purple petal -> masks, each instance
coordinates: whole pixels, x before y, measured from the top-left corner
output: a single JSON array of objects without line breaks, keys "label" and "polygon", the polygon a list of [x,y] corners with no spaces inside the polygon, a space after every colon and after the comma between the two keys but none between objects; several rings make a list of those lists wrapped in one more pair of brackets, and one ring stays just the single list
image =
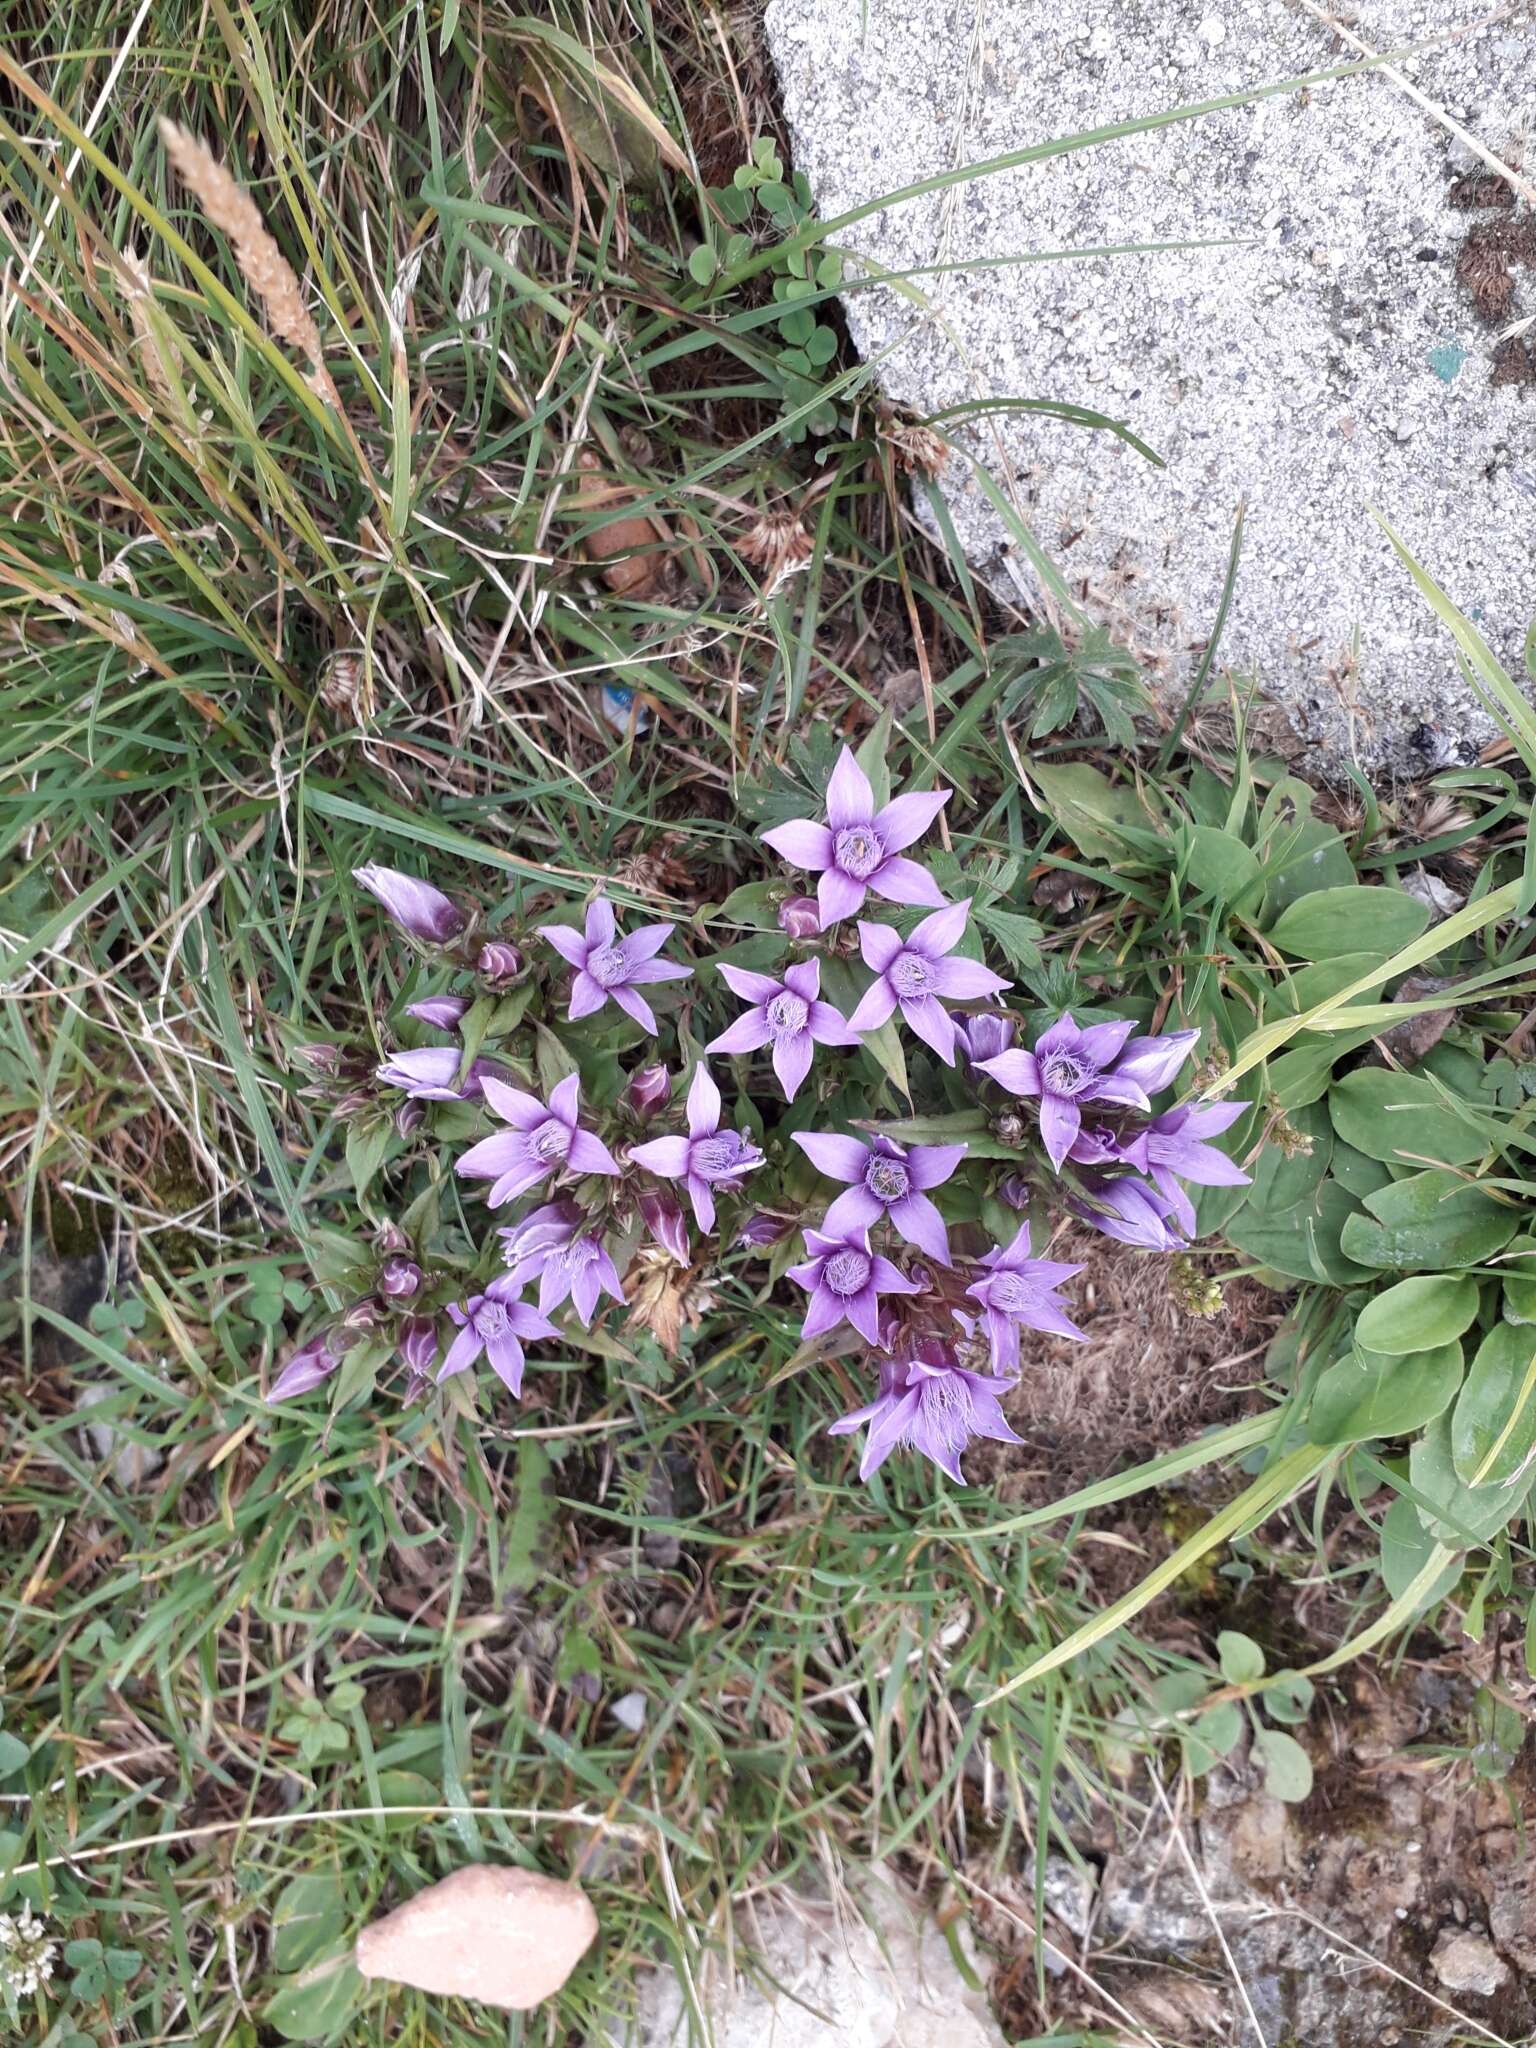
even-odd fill
[{"label": "purple petal", "polygon": [[905,1241],[915,1246],[946,1268],[952,1265],[946,1227],[938,1209],[925,1194],[911,1193],[891,1205],[888,1213],[891,1224]]},{"label": "purple petal", "polygon": [[985,1072],[1018,1097],[1037,1096],[1042,1092],[1036,1055],[1018,1048],[1011,1048],[995,1057],[979,1063],[980,1071]]},{"label": "purple petal", "polygon": [[878,1297],[875,1287],[869,1284],[854,1294],[842,1297],[843,1312],[846,1319],[870,1344],[883,1349],[879,1326],[879,1310]]},{"label": "purple petal", "polygon": [[491,1107],[504,1121],[520,1131],[530,1131],[546,1120],[549,1112],[539,1099],[526,1091],[514,1088],[494,1078],[486,1077],[482,1084],[485,1098]]},{"label": "purple petal", "polygon": [[827,823],[833,833],[858,825],[870,825],[874,817],[873,789],[851,750],[845,744],[829,779],[826,794]]},{"label": "purple petal", "polygon": [[843,1298],[818,1282],[813,1289],[799,1333],[803,1340],[809,1340],[834,1328],[844,1319],[845,1307]]},{"label": "purple petal", "polygon": [[719,1130],[722,1106],[720,1092],[703,1061],[697,1064],[688,1093],[686,1104],[688,1134],[693,1139],[712,1135]]},{"label": "purple petal", "polygon": [[775,1072],[784,1091],[786,1100],[791,1102],[810,1071],[814,1052],[814,1043],[808,1029],[778,1039],[774,1044],[771,1057]]},{"label": "purple petal", "polygon": [[483,1348],[483,1343],[472,1324],[467,1324],[458,1333],[450,1346],[437,1375],[437,1384],[466,1370],[476,1362]]},{"label": "purple petal", "polygon": [[487,1359],[493,1370],[515,1398],[520,1398],[521,1394],[525,1362],[523,1348],[515,1336],[504,1334],[489,1340],[485,1346]]},{"label": "purple petal", "polygon": [[792,865],[814,872],[828,869],[832,859],[832,836],[827,825],[797,818],[761,834],[765,843]]},{"label": "purple petal", "polygon": [[689,1174],[685,1182],[685,1186],[695,1218],[701,1233],[707,1234],[713,1229],[716,1215],[713,1192],[708,1182],[698,1175]]},{"label": "purple petal", "polygon": [[750,1053],[768,1042],[770,1031],[763,1008],[755,1008],[747,1011],[722,1033],[710,1041],[705,1048],[706,1052],[739,1055]]},{"label": "purple petal", "polygon": [[805,1153],[820,1173],[831,1179],[852,1183],[861,1179],[869,1162],[869,1149],[853,1136],[818,1132],[796,1132],[791,1134],[793,1140]]},{"label": "purple petal", "polygon": [[814,959],[789,964],[784,973],[784,986],[809,1004],[814,1002],[819,995],[820,973],[820,962]]},{"label": "purple petal", "polygon": [[1231,1127],[1251,1104],[1245,1101],[1228,1101],[1214,1104],[1192,1107],[1188,1111],[1184,1131],[1198,1138],[1205,1139],[1219,1135]]},{"label": "purple petal", "polygon": [[969,1149],[965,1142],[950,1145],[916,1146],[908,1153],[908,1166],[912,1186],[919,1191],[930,1190],[948,1181]]},{"label": "purple petal", "polygon": [[830,865],[820,876],[817,889],[817,898],[823,929],[856,913],[864,903],[867,892],[866,883],[856,880]]},{"label": "purple petal", "polygon": [[946,903],[942,893],[928,871],[915,862],[896,854],[887,860],[869,878],[868,886],[887,900],[903,904],[938,908]]},{"label": "purple petal", "polygon": [[828,1233],[850,1236],[856,1232],[866,1231],[886,1213],[883,1204],[864,1185],[855,1185],[848,1188],[834,1200],[823,1220]]},{"label": "purple petal", "polygon": [[1184,1189],[1165,1167],[1154,1165],[1152,1169],[1153,1182],[1169,1202],[1171,1215],[1188,1237],[1194,1237],[1197,1219],[1193,1205]]},{"label": "purple petal", "polygon": [[858,1034],[853,1031],[849,1022],[841,1013],[827,1003],[818,1000],[810,1004],[806,1027],[813,1039],[820,1043],[837,1046],[850,1047],[858,1044]]},{"label": "purple petal", "polygon": [[963,956],[953,956],[935,961],[932,974],[932,984],[938,996],[957,1001],[975,1001],[1000,994],[1012,987],[1012,982],[1001,977],[980,963]]},{"label": "purple petal", "polygon": [[859,1475],[861,1481],[868,1479],[903,1441],[907,1440],[920,1408],[920,1394],[912,1389],[890,1403],[887,1413],[871,1426],[860,1462]]},{"label": "purple petal", "polygon": [[888,982],[883,977],[875,980],[865,992],[849,1020],[850,1029],[856,1033],[874,1031],[891,1016],[896,1004],[896,997]]},{"label": "purple petal", "polygon": [[996,1396],[981,1387],[972,1385],[973,1406],[972,1429],[975,1434],[997,1441],[1020,1443],[1025,1441],[1014,1432],[1004,1416]]},{"label": "purple petal", "polygon": [[[455,1172],[460,1177],[493,1179],[518,1170],[531,1161],[526,1135],[518,1131],[507,1130],[497,1132],[468,1148],[455,1163]],[[533,1162],[541,1173],[548,1169],[540,1162]]]},{"label": "purple petal", "polygon": [[573,1132],[565,1163],[568,1170],[574,1173],[616,1176],[621,1170],[608,1148],[591,1132],[578,1128]]},{"label": "purple petal", "polygon": [[654,1013],[642,997],[629,985],[615,985],[609,992],[618,1006],[623,1010],[650,1035],[655,1035],[658,1029]]},{"label": "purple petal", "polygon": [[916,1036],[931,1047],[946,1065],[954,1065],[955,1027],[948,1013],[933,996],[923,996],[916,999],[904,1000],[901,1004],[902,1018]]},{"label": "purple petal", "polygon": [[538,934],[565,960],[574,967],[583,967],[590,949],[584,935],[572,927],[552,925],[538,928]]},{"label": "purple petal", "polygon": [[891,853],[898,852],[918,838],[929,828],[952,793],[949,788],[923,792],[909,792],[890,801],[876,816],[874,822],[882,842]]},{"label": "purple petal", "polygon": [[1117,1019],[1089,1026],[1082,1030],[1078,1049],[1097,1067],[1102,1068],[1110,1066],[1135,1030],[1135,1020]]},{"label": "purple petal", "polygon": [[1053,1168],[1059,1171],[1081,1127],[1081,1114],[1075,1101],[1047,1094],[1041,1099],[1040,1120],[1042,1140]]},{"label": "purple petal", "polygon": [[604,896],[594,900],[587,910],[585,921],[585,935],[589,947],[595,949],[606,948],[614,943],[616,931],[615,915],[612,906]]},{"label": "purple petal", "polygon": [[740,968],[722,960],[718,965],[718,972],[729,988],[741,998],[754,1004],[762,1004],[780,993],[782,984],[768,976]]},{"label": "purple petal", "polygon": [[568,1015],[569,1021],[577,1021],[600,1010],[610,993],[583,968],[578,970],[573,980]]},{"label": "purple petal", "polygon": [[907,943],[909,949],[930,960],[935,960],[951,951],[963,935],[968,921],[971,898],[951,902],[919,922]]},{"label": "purple petal", "polygon": [[1086,1089],[1082,1091],[1081,1101],[1111,1101],[1146,1112],[1150,1110],[1150,1101],[1136,1081],[1126,1075],[1122,1067],[1110,1073],[1102,1074]]},{"label": "purple petal", "polygon": [[902,940],[892,926],[861,921],[858,927],[858,935],[861,953],[866,964],[877,973],[883,973],[902,949]]},{"label": "purple petal", "polygon": [[674,933],[676,926],[673,922],[658,922],[636,928],[619,941],[619,949],[626,962],[631,965],[651,959]]},{"label": "purple petal", "polygon": [[421,999],[405,1006],[405,1014],[439,1029],[456,1030],[469,1006],[468,998],[449,995],[439,995]]},{"label": "purple petal", "polygon": [[658,959],[642,959],[628,966],[626,977],[626,985],[649,985],[691,978],[693,969],[685,964]]},{"label": "purple petal", "polygon": [[1131,1039],[1117,1065],[1116,1073],[1135,1082],[1150,1096],[1171,1084],[1184,1064],[1200,1035],[1198,1029],[1187,1029],[1176,1033]]},{"label": "purple petal", "polygon": [[571,1074],[561,1078],[549,1095],[549,1114],[568,1128],[575,1128],[580,1108],[580,1082],[578,1074]]},{"label": "purple petal", "polygon": [[549,1164],[536,1158],[529,1158],[526,1163],[510,1169],[493,1183],[486,1196],[488,1207],[498,1208],[521,1195],[547,1177],[551,1169]]},{"label": "purple petal", "polygon": [[1082,1036],[1069,1011],[1039,1037],[1035,1050],[1038,1055],[1060,1050],[1075,1051],[1080,1047]]},{"label": "purple petal", "polygon": [[925,1291],[920,1283],[905,1276],[891,1261],[880,1255],[875,1255],[871,1263],[870,1288],[877,1293],[893,1293],[901,1295],[912,1295]]},{"label": "purple petal", "polygon": [[659,1138],[628,1148],[628,1158],[649,1172],[668,1178],[679,1178],[686,1173],[689,1153],[689,1140],[681,1135],[674,1135]]}]

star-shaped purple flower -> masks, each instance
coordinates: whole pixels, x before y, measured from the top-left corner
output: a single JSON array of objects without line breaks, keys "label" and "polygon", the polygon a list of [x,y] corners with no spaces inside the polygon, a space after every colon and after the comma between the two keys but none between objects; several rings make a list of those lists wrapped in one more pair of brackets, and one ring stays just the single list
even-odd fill
[{"label": "star-shaped purple flower", "polygon": [[483,1353],[493,1370],[516,1399],[520,1398],[525,1366],[523,1343],[534,1339],[559,1336],[557,1328],[529,1304],[516,1298],[505,1275],[491,1282],[483,1294],[472,1295],[462,1304],[449,1304],[447,1314],[459,1329],[436,1376],[439,1383],[474,1366]]},{"label": "star-shaped purple flower", "polygon": [[689,978],[690,968],[653,958],[677,927],[665,922],[642,926],[619,939],[613,909],[605,898],[598,897],[587,910],[584,934],[559,924],[538,928],[540,934],[575,970],[568,1016],[573,1022],[596,1012],[610,998],[649,1034],[657,1032],[656,1018],[648,1003],[636,992],[636,986]]},{"label": "star-shaped purple flower", "polygon": [[493,1180],[487,1199],[490,1207],[499,1207],[555,1173],[618,1175],[621,1169],[605,1145],[578,1124],[580,1085],[578,1076],[570,1074],[553,1089],[547,1106],[533,1095],[488,1077],[482,1085],[488,1105],[511,1126],[471,1146],[455,1164],[460,1177]]},{"label": "star-shaped purple flower", "polygon": [[859,1044],[858,1036],[837,1009],[819,999],[820,962],[810,960],[787,966],[782,981],[721,962],[718,971],[731,989],[753,1006],[705,1047],[707,1053],[745,1054],[769,1044],[773,1066],[788,1101],[792,1101],[811,1067],[815,1043],[849,1047]]},{"label": "star-shaped purple flower", "polygon": [[898,1446],[907,1445],[926,1456],[957,1483],[965,1483],[959,1460],[969,1442],[978,1436],[1004,1442],[1021,1442],[1003,1415],[997,1396],[1012,1383],[1004,1378],[962,1368],[950,1346],[929,1338],[918,1343],[911,1357],[882,1361],[877,1399],[830,1424],[828,1434],[845,1435],[869,1425],[858,1473],[866,1481]]},{"label": "star-shaped purple flower", "polygon": [[1032,1053],[1015,1047],[981,1063],[981,1069],[1020,1097],[1039,1096],[1041,1136],[1049,1159],[1058,1171],[1080,1134],[1084,1104],[1099,1100],[1150,1112],[1150,1095],[1171,1083],[1199,1035],[1197,1028],[1166,1035],[1133,1038],[1134,1020],[1121,1019],[1081,1028],[1068,1013],[1042,1035]]},{"label": "star-shaped purple flower", "polygon": [[901,1238],[946,1267],[952,1264],[945,1223],[927,1192],[949,1180],[967,1151],[966,1144],[904,1148],[878,1134],[867,1144],[851,1136],[797,1131],[790,1135],[823,1175],[850,1184],[828,1209],[822,1227],[828,1237],[846,1238],[886,1218]]},{"label": "star-shaped purple flower", "polygon": [[938,998],[967,1002],[995,996],[1013,985],[973,960],[948,957],[963,936],[969,912],[969,899],[942,907],[920,922],[905,942],[892,927],[861,922],[858,928],[862,956],[878,977],[865,992],[848,1023],[854,1031],[869,1032],[881,1025],[899,1007],[905,1024],[949,1065],[954,1065],[956,1024]]},{"label": "star-shaped purple flower", "polygon": [[852,1230],[839,1237],[808,1228],[803,1234],[810,1259],[788,1269],[788,1277],[809,1291],[811,1298],[801,1330],[803,1340],[822,1334],[845,1320],[871,1343],[886,1349],[879,1327],[879,1295],[884,1294],[910,1295],[923,1291],[918,1283],[905,1277],[889,1260],[870,1251],[866,1233]]},{"label": "star-shaped purple flower", "polygon": [[1029,1229],[1025,1224],[1006,1248],[995,1247],[980,1261],[989,1271],[965,1291],[981,1306],[994,1366],[999,1372],[1016,1375],[1020,1368],[1019,1326],[1082,1341],[1087,1335],[1071,1321],[1055,1289],[1084,1269],[1081,1265],[1032,1258]]},{"label": "star-shaped purple flower", "polygon": [[845,745],[828,783],[826,823],[797,818],[762,834],[766,843],[792,864],[819,873],[818,902],[823,927],[858,912],[869,890],[896,903],[938,906],[945,900],[926,869],[899,854],[929,827],[953,791],[946,789],[901,795],[876,811],[871,782]]},{"label": "star-shaped purple flower", "polygon": [[742,1133],[719,1129],[723,1103],[718,1089],[702,1060],[697,1065],[687,1098],[688,1134],[663,1137],[628,1148],[630,1160],[663,1178],[683,1180],[700,1231],[710,1232],[715,1222],[714,1186],[734,1183],[763,1162],[763,1153]]},{"label": "star-shaped purple flower", "polygon": [[1071,1200],[1067,1205],[1073,1214],[1110,1239],[1139,1248],[1161,1251],[1183,1251],[1189,1241],[1168,1223],[1174,1212],[1174,1202],[1159,1190],[1131,1175],[1111,1180],[1087,1177],[1082,1184],[1089,1200]]},{"label": "star-shaped purple flower", "polygon": [[1243,1101],[1229,1101],[1202,1107],[1181,1106],[1161,1114],[1138,1135],[1145,1160],[1144,1170],[1171,1205],[1171,1213],[1182,1230],[1192,1238],[1196,1228],[1195,1211],[1178,1180],[1188,1180],[1199,1186],[1235,1186],[1249,1184],[1251,1178],[1224,1153],[1204,1140],[1226,1131],[1250,1105]]}]

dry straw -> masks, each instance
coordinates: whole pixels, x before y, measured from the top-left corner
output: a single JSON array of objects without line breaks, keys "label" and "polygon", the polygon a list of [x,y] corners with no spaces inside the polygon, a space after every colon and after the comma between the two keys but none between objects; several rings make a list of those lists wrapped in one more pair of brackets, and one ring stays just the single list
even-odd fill
[{"label": "dry straw", "polygon": [[339,396],[323,359],[320,334],[303,300],[299,280],[265,224],[252,197],[199,139],[175,122],[162,117],[159,126],[163,146],[183,182],[196,197],[210,222],[229,238],[241,274],[262,302],[270,330],[304,356],[310,367],[309,383],[320,397],[339,407]]}]

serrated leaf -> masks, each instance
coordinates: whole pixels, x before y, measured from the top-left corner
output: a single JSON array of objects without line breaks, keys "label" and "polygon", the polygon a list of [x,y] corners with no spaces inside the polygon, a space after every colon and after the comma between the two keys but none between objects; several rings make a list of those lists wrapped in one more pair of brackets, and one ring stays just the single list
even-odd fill
[{"label": "serrated leaf", "polygon": [[975,912],[976,923],[998,943],[1012,966],[1022,971],[1039,969],[1042,959],[1039,942],[1043,935],[1043,926],[1031,918],[992,906]]}]

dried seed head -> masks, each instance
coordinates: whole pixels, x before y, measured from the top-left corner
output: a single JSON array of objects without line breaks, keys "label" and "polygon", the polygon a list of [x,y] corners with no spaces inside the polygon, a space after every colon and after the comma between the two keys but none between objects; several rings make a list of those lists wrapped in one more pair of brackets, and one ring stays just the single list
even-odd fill
[{"label": "dried seed head", "polygon": [[796,513],[782,512],[761,514],[739,545],[739,552],[744,559],[760,567],[770,587],[803,568],[813,553],[813,540]]},{"label": "dried seed head", "polygon": [[262,303],[268,325],[276,335],[304,356],[309,364],[311,387],[328,402],[339,406],[340,400],[324,362],[320,334],[305,304],[299,280],[267,228],[253,199],[201,140],[176,123],[162,117],[159,126],[163,147],[182,181],[196,197],[209,221],[229,238],[241,274]]},{"label": "dried seed head", "polygon": [[889,415],[880,428],[880,437],[890,444],[899,467],[908,475],[919,471],[935,478],[942,472],[949,458],[949,446],[938,432],[924,423],[906,421]]}]

